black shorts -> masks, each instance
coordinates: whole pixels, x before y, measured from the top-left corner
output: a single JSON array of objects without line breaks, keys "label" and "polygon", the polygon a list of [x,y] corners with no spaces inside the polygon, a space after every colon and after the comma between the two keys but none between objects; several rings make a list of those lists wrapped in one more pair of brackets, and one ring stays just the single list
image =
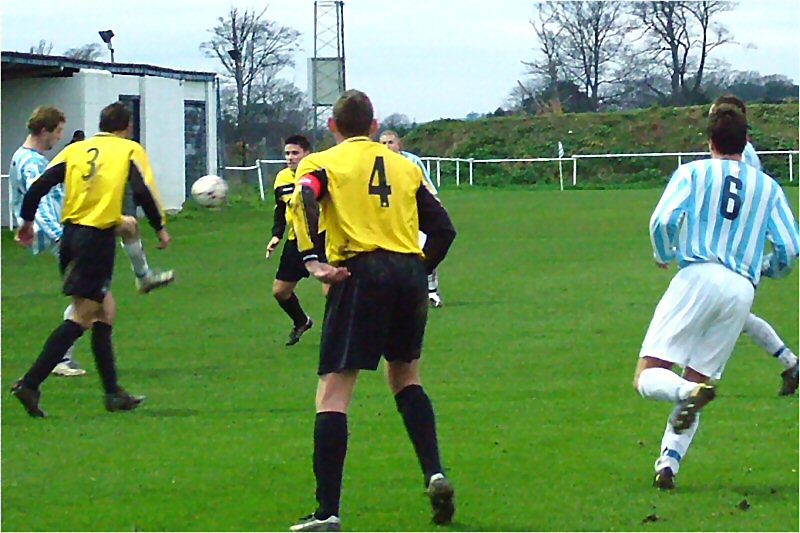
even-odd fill
[{"label": "black shorts", "polygon": [[342,282],[332,285],[326,301],[318,371],[319,375],[353,369],[376,370],[382,355],[388,361],[411,361],[420,358],[428,310],[427,277],[422,259],[418,255],[379,251],[360,254],[342,264],[350,270],[351,276]]},{"label": "black shorts", "polygon": [[60,243],[59,256],[59,265],[63,280],[63,291],[65,295],[82,297],[101,303],[110,289],[113,271],[116,248],[116,240],[114,228],[103,229],[66,223]]},{"label": "black shorts", "polygon": [[[285,242],[283,248],[277,272],[274,279],[287,282],[297,282],[302,279],[310,276],[306,268],[303,260],[298,248],[296,238]],[[326,262],[327,260],[323,251],[321,251],[319,261]],[[324,233],[320,233],[320,241],[324,243]]]}]

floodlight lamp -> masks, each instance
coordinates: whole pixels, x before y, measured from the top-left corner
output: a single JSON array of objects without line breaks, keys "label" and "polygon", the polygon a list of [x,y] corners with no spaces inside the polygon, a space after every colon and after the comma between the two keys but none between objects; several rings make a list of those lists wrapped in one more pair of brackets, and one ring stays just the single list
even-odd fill
[{"label": "floodlight lamp", "polygon": [[111,40],[114,36],[115,35],[113,31],[111,30],[103,30],[105,31],[100,31],[98,32],[100,36],[103,41],[104,42],[110,46],[111,44]]},{"label": "floodlight lamp", "polygon": [[238,61],[241,57],[241,52],[237,49],[229,49],[231,50],[227,50],[228,55],[235,61]]}]

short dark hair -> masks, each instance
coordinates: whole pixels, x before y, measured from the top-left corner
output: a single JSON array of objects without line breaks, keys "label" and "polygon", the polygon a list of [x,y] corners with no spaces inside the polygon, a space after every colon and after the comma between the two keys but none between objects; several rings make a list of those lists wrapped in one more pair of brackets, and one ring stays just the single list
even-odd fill
[{"label": "short dark hair", "polygon": [[288,144],[296,145],[303,149],[306,152],[310,152],[311,148],[310,143],[306,137],[302,135],[292,135],[285,139],[284,145],[290,145]]},{"label": "short dark hair", "polygon": [[732,105],[736,107],[746,116],[746,107],[744,101],[739,98],[731,93],[725,93],[716,99],[713,104],[714,107],[724,104]]},{"label": "short dark hair", "polygon": [[66,119],[65,115],[60,109],[49,106],[39,106],[34,109],[27,122],[27,127],[30,133],[36,135],[40,133],[43,129],[49,132],[54,132],[60,123],[65,123]]},{"label": "short dark hair", "polygon": [[85,140],[85,132],[82,130],[75,130],[73,133],[71,140],[69,144]]},{"label": "short dark hair", "polygon": [[361,91],[350,89],[341,94],[334,105],[333,112],[333,116],[336,127],[340,134],[345,137],[351,137],[365,135],[369,135],[371,125],[374,119],[374,114],[373,107],[369,98],[366,94]]},{"label": "short dark hair", "polygon": [[131,112],[124,103],[118,101],[107,106],[101,111],[99,125],[99,131],[110,133],[126,130],[131,122]]},{"label": "short dark hair", "polygon": [[745,116],[735,104],[721,104],[714,106],[708,118],[708,127],[707,132],[716,151],[724,155],[734,155],[742,153],[747,142],[747,121]]}]

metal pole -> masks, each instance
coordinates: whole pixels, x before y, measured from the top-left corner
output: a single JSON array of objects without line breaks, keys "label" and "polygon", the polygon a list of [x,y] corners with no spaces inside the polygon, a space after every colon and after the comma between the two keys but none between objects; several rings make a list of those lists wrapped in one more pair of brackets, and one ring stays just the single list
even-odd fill
[{"label": "metal pole", "polygon": [[460,187],[460,160],[456,159],[456,185]]},{"label": "metal pole", "polygon": [[340,42],[341,72],[342,90],[346,89],[345,72],[346,72],[345,65],[345,55],[344,32],[344,18],[343,13],[344,1],[342,0],[338,2],[338,7],[340,26],[340,36],[339,40]]},{"label": "metal pole", "polygon": [[789,179],[791,183],[793,180],[793,155],[790,151],[789,156]]},{"label": "metal pole", "polygon": [[265,199],[265,194],[263,180],[263,176],[261,167],[261,163],[259,159],[256,159],[255,164],[256,164],[259,184],[260,194],[262,203]]},{"label": "metal pole", "polygon": [[436,163],[437,184],[437,188],[441,187],[441,169],[440,160],[441,159],[437,158]]},{"label": "metal pole", "polygon": [[473,159],[470,159],[469,162],[469,183],[471,187],[473,184]]},{"label": "metal pole", "polygon": [[316,70],[317,50],[318,2],[314,1],[314,37],[313,41],[314,53],[311,67],[312,71],[310,77],[312,86],[308,89],[311,95],[313,108],[312,121],[312,135],[311,144],[313,149],[316,149],[317,141],[317,132],[319,116],[318,115],[318,107],[316,89]]},{"label": "metal pole", "polygon": [[577,158],[573,158],[573,177],[572,182],[573,186],[576,186],[577,174]]},{"label": "metal pole", "polygon": [[678,154],[678,166],[681,166],[682,164],[682,158],[681,154]]}]

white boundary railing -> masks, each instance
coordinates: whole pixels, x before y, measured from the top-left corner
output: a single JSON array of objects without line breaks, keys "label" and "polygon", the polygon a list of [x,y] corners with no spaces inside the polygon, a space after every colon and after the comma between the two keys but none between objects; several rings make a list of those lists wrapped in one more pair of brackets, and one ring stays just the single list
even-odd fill
[{"label": "white boundary railing", "polygon": [[[684,157],[708,156],[709,152],[668,152],[666,153],[628,153],[606,154],[575,154],[569,157],[557,158],[519,158],[497,159],[452,158],[430,157],[420,157],[425,162],[432,179],[435,175],[437,187],[441,186],[441,162],[455,162],[456,166],[455,179],[457,187],[461,185],[461,165],[465,164],[468,170],[469,180],[469,185],[474,185],[474,168],[476,164],[488,164],[530,162],[559,162],[560,189],[564,191],[563,168],[563,162],[572,162],[572,185],[577,186],[577,160],[583,159],[631,158],[637,157],[676,157],[678,166],[682,165]],[[794,182],[794,156],[800,154],[799,150],[774,150],[770,151],[758,151],[757,155],[788,155],[789,181]]]},{"label": "white boundary railing", "polygon": [[262,164],[285,164],[286,163],[284,159],[272,159],[266,160],[258,159],[253,166],[228,166],[224,167],[224,170],[229,171],[246,171],[255,170],[257,171],[259,187],[260,197],[263,202],[265,199],[265,191],[263,175],[261,167]]}]

